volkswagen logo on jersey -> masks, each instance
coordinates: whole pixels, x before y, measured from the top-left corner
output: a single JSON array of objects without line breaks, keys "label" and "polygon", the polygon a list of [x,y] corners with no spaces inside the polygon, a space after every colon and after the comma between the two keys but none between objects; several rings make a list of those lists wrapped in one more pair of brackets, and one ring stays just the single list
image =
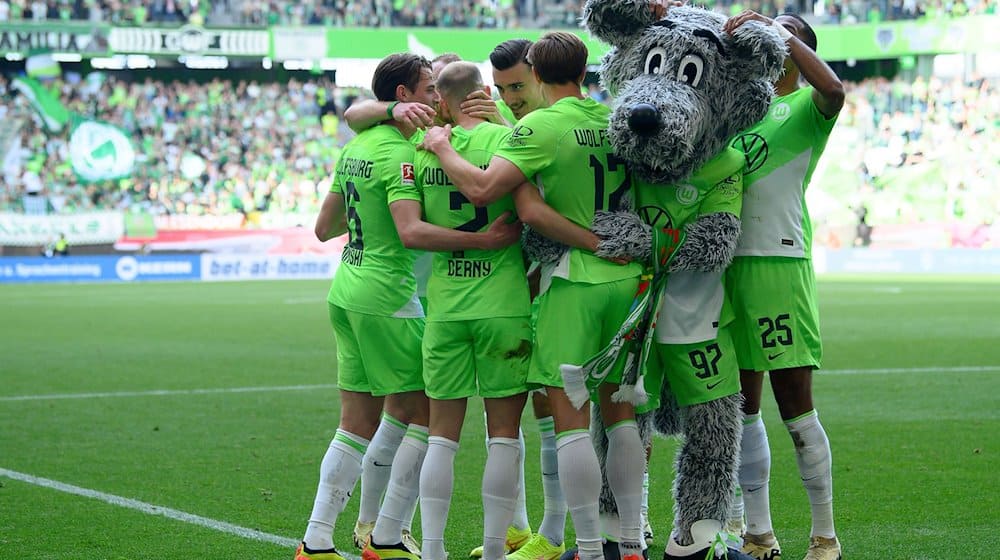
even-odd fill
[{"label": "volkswagen logo on jersey", "polygon": [[750,174],[760,169],[766,161],[768,156],[768,144],[762,136],[752,133],[748,133],[740,136],[733,141],[732,146],[744,153],[746,164],[746,174]]},{"label": "volkswagen logo on jersey", "polygon": [[643,220],[652,227],[665,231],[673,229],[672,219],[667,211],[661,207],[649,205],[639,208],[638,213]]}]

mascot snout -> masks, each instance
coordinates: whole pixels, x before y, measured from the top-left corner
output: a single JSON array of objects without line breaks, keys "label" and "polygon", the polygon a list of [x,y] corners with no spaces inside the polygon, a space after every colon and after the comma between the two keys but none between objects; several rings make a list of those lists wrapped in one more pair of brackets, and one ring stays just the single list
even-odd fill
[{"label": "mascot snout", "polygon": [[628,116],[627,123],[630,130],[639,135],[644,136],[651,136],[657,132],[661,127],[660,115],[657,109],[648,103],[640,103],[631,107],[628,111]]}]

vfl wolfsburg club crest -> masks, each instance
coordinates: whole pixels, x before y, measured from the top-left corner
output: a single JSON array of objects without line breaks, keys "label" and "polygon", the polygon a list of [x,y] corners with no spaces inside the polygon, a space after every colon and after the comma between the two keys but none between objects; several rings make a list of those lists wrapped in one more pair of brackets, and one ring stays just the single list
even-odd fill
[{"label": "vfl wolfsburg club crest", "polygon": [[98,121],[74,118],[73,128],[69,141],[69,148],[72,168],[81,180],[89,182],[120,178],[131,174],[134,166],[136,154],[126,133],[118,127]]}]

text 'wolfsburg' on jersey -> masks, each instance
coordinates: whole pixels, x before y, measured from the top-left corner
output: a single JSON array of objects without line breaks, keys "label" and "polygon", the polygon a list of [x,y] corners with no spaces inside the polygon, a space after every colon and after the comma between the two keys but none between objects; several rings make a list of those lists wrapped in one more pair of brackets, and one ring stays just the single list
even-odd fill
[{"label": "text 'wolfsburg' on jersey", "polygon": [[[631,180],[625,161],[615,156],[606,131],[610,114],[609,108],[591,99],[567,97],[559,100],[550,107],[531,112],[519,121],[508,142],[496,155],[513,163],[538,187],[547,204],[566,218],[584,228],[590,228],[595,211],[616,209],[624,196],[630,196]],[[601,259],[588,252],[573,248],[553,267],[543,267],[543,287],[545,274],[574,282],[598,284],[637,277],[642,269],[636,262],[623,266]]]},{"label": "text 'wolfsburg' on jersey", "polygon": [[348,310],[375,315],[405,318],[422,317],[423,311],[416,294],[416,285],[413,270],[415,253],[403,246],[389,210],[389,203],[407,195],[399,193],[401,184],[414,182],[414,147],[395,126],[379,125],[360,133],[346,145],[339,160],[331,191],[344,195],[347,212],[349,240],[329,291],[328,302]]},{"label": "text 'wolfsburg' on jersey", "polygon": [[[743,154],[738,150],[729,148],[705,164],[693,175],[680,184],[650,184],[639,180],[636,185],[636,206],[641,219],[676,240],[683,229],[703,216],[716,213],[727,213],[740,217],[743,194]],[[728,324],[735,317],[724,291],[724,271],[713,272],[679,271],[668,275],[655,333],[657,342],[664,344],[686,344],[715,340],[719,327]]]},{"label": "text 'wolfsburg' on jersey", "polygon": [[[428,302],[427,321],[441,321],[528,316],[530,312],[528,289],[520,243],[497,250],[471,250],[434,253],[432,273],[428,283],[427,296]],[[415,186],[402,185],[401,189],[422,198],[424,215],[427,222],[443,227],[469,232],[485,231],[493,221],[505,212],[510,212],[514,220],[514,204],[511,195],[506,195],[485,207],[475,207],[454,185],[441,166],[439,159],[431,152],[418,150],[415,161]],[[471,130],[453,126],[450,142],[457,153],[467,161],[481,168],[486,168],[498,148],[506,142],[512,132],[510,128],[484,121]]]},{"label": "text 'wolfsburg' on jersey", "polygon": [[805,191],[838,117],[827,119],[818,109],[812,99],[813,87],[803,87],[792,93],[774,98],[766,117],[759,123],[736,138],[732,145],[745,153],[747,162],[741,238],[736,252],[736,256],[775,256],[811,258],[812,226],[805,201]]}]

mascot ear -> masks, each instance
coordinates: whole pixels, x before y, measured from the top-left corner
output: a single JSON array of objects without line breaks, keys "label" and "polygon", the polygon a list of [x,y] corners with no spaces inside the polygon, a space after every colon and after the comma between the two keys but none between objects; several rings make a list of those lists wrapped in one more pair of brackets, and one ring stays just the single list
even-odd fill
[{"label": "mascot ear", "polygon": [[650,7],[649,0],[587,0],[583,11],[582,22],[592,35],[606,43],[613,46],[623,46],[640,35],[644,28],[654,22],[654,16]]},{"label": "mascot ear", "polygon": [[744,78],[748,80],[762,79],[772,83],[780,77],[783,70],[783,63],[788,51],[785,43],[774,28],[755,21],[748,21],[732,32],[732,43],[735,48],[739,61],[735,66],[744,74]]}]

